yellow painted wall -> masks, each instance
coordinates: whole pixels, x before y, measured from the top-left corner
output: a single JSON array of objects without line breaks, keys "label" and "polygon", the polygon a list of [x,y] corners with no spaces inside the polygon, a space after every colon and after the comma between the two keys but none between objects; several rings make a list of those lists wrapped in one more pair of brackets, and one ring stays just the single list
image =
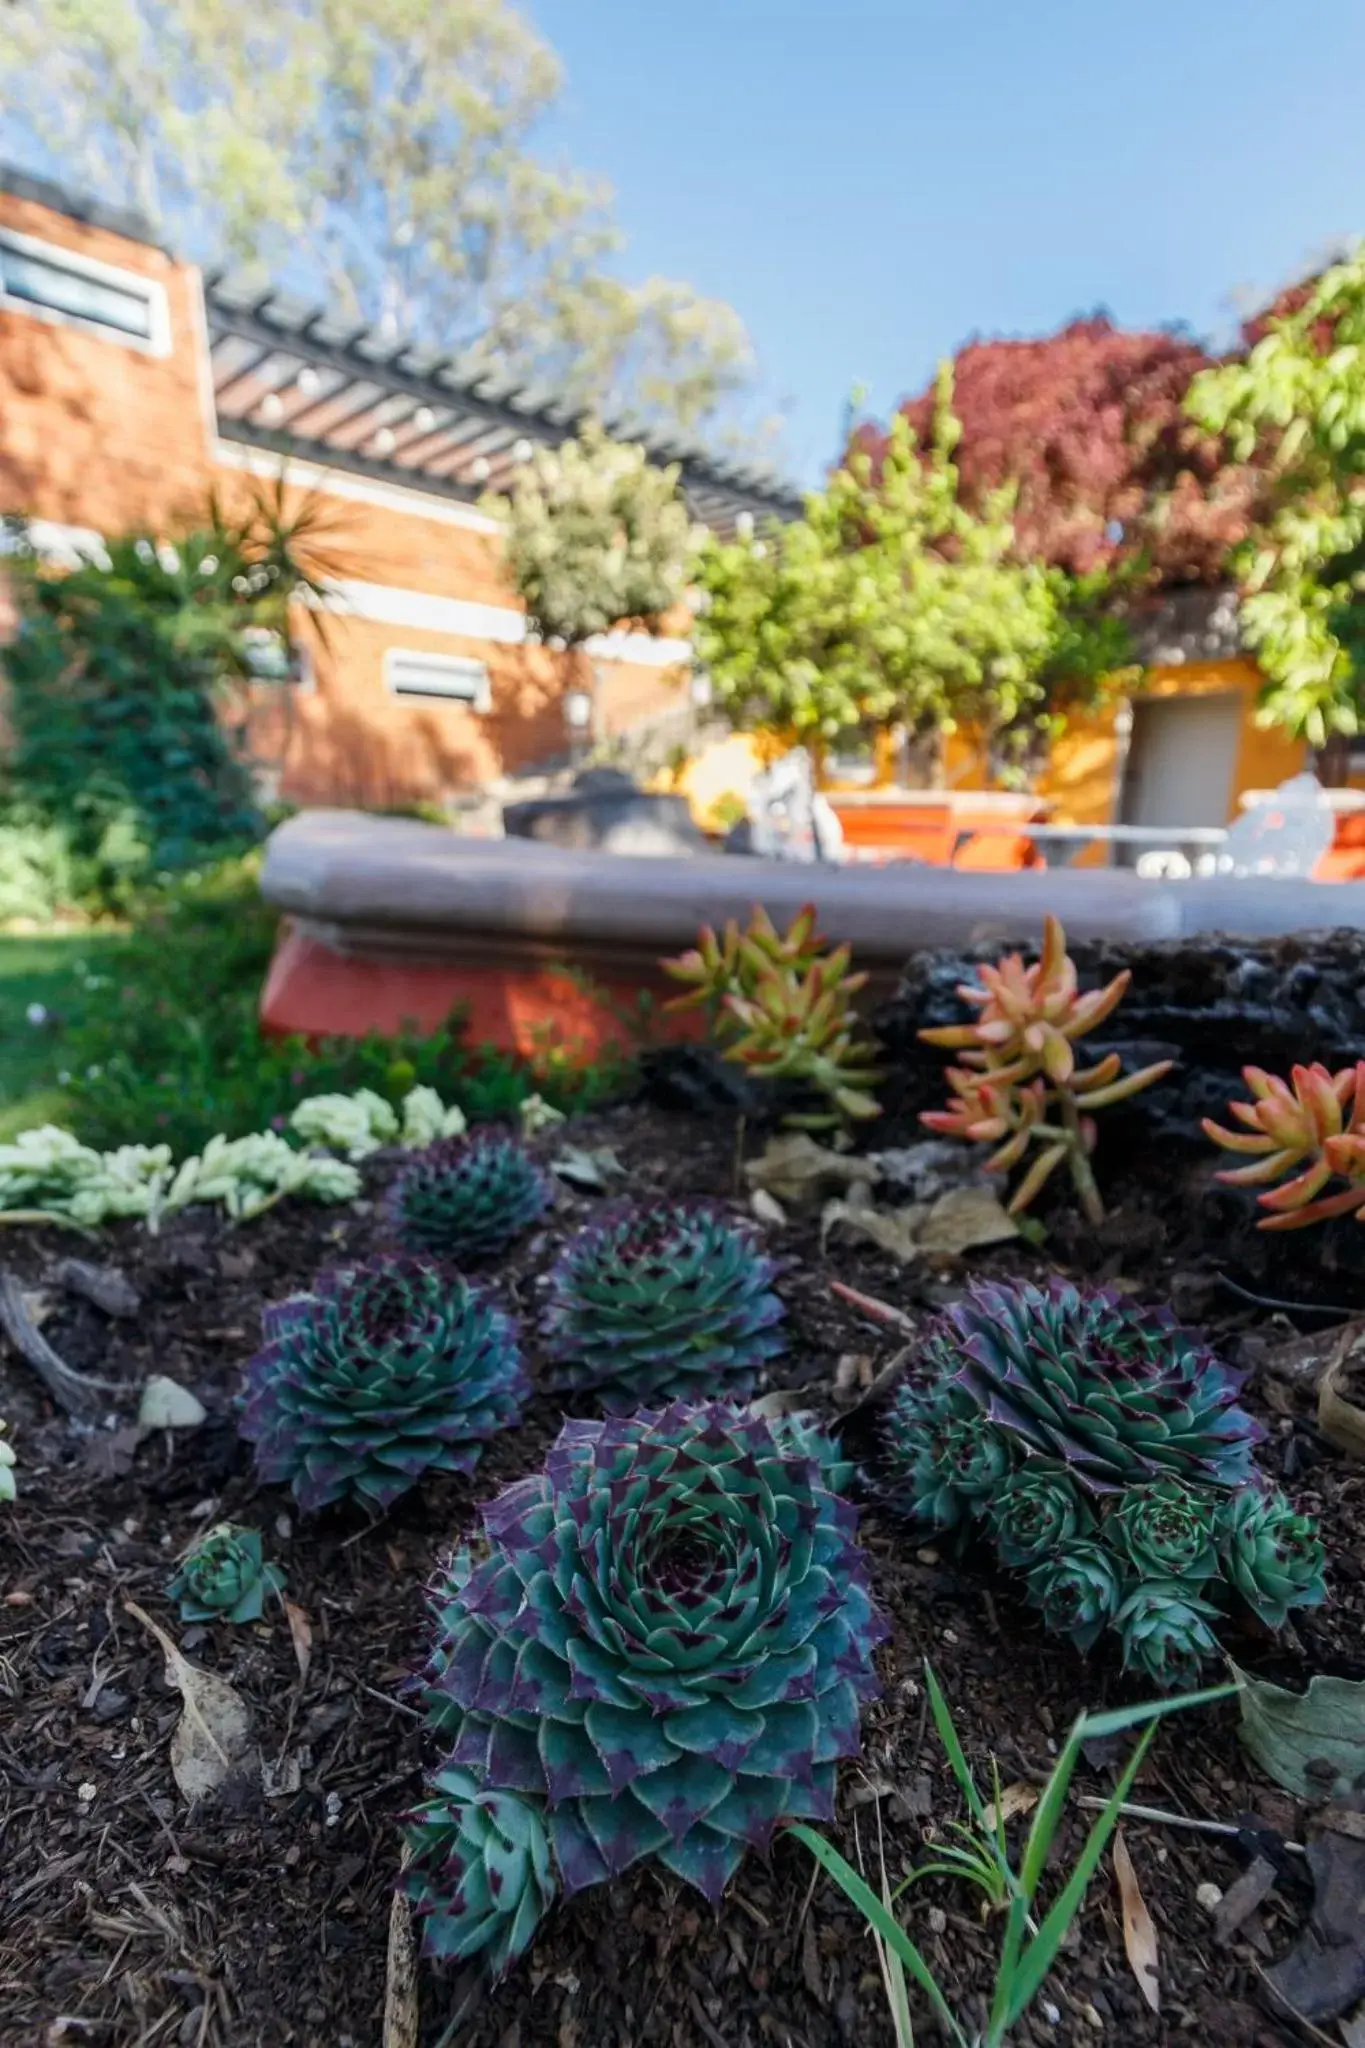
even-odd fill
[{"label": "yellow painted wall", "polygon": [[[1238,692],[1244,699],[1240,738],[1234,771],[1229,821],[1238,814],[1238,799],[1245,790],[1272,788],[1305,767],[1306,748],[1277,730],[1259,727],[1254,715],[1262,678],[1255,663],[1245,657],[1148,670],[1141,695],[1148,698]],[[1117,703],[1075,723],[1055,744],[1038,792],[1052,804],[1055,823],[1096,824],[1114,822],[1118,800],[1122,742],[1119,719],[1124,705]],[[978,789],[986,787],[982,754],[969,734],[951,736],[945,752],[945,781],[951,788]]]}]

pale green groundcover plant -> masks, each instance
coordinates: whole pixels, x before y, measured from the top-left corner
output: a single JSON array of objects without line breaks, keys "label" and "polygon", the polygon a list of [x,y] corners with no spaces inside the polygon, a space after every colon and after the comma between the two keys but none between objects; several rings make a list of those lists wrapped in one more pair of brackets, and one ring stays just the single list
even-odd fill
[{"label": "pale green groundcover plant", "polygon": [[16,1459],[13,1447],[3,1441],[3,1434],[9,1425],[0,1418],[0,1504],[13,1502],[16,1496],[16,1483],[14,1474]]},{"label": "pale green groundcover plant", "polygon": [[[1040,1991],[1082,1902],[1144,1759],[1160,1716],[1232,1696],[1238,1689],[1232,1684],[1107,1712],[1078,1716],[1039,1797],[1018,1869],[1009,1855],[997,1773],[991,1810],[983,1800],[936,1677],[926,1663],[928,1698],[940,1739],[972,1820],[954,1825],[960,1844],[938,1845],[933,1863],[915,1870],[892,1892],[883,1873],[880,1897],[832,1844],[802,1822],[789,1825],[865,1918],[876,1946],[899,2048],[914,2048],[907,1981],[911,1977],[927,1998],[943,2036],[957,2048],[1000,2048]],[[970,2035],[953,2013],[931,1967],[890,1910],[902,1892],[923,1875],[959,1876],[977,1885],[1005,1920],[987,2024],[980,2033]],[[1145,1723],[1144,1732],[1073,1866],[1039,1925],[1034,1910],[1072,1778],[1085,1743],[1111,1737]]]},{"label": "pale green groundcover plant", "polygon": [[[400,1115],[374,1091],[314,1096],[299,1103],[290,1120],[292,1130],[307,1143],[328,1147],[329,1151],[301,1150],[274,1130],[231,1139],[220,1133],[202,1151],[175,1166],[169,1146],[124,1146],[105,1154],[84,1145],[71,1133],[50,1124],[23,1132],[10,1144],[0,1146],[0,1221],[60,1221],[91,1230],[115,1218],[138,1217],[154,1232],[163,1217],[197,1203],[219,1204],[233,1222],[251,1221],[289,1195],[330,1204],[354,1200],[362,1187],[355,1163],[388,1142],[419,1150],[440,1137],[463,1134],[466,1119],[459,1107],[447,1107],[433,1088],[418,1085],[405,1095]],[[345,1151],[346,1161],[329,1155],[331,1151]]]},{"label": "pale green groundcover plant", "polygon": [[404,1096],[401,1115],[374,1090],[362,1088],[351,1095],[336,1093],[311,1096],[300,1103],[290,1116],[290,1129],[306,1143],[320,1145],[355,1162],[390,1144],[418,1150],[443,1137],[463,1135],[467,1127],[465,1116],[457,1106],[445,1106],[435,1088],[417,1085]]},{"label": "pale green groundcover plant", "polygon": [[360,1190],[356,1168],[330,1157],[300,1152],[274,1131],[231,1140],[217,1135],[198,1153],[175,1167],[169,1146],[124,1146],[105,1154],[83,1145],[68,1131],[49,1125],[23,1132],[10,1144],[0,1146],[0,1219],[11,1221],[59,1221],[89,1230],[115,1218],[139,1217],[154,1231],[163,1216],[196,1203],[220,1203],[235,1222],[249,1220],[291,1193],[322,1202],[350,1201]]}]

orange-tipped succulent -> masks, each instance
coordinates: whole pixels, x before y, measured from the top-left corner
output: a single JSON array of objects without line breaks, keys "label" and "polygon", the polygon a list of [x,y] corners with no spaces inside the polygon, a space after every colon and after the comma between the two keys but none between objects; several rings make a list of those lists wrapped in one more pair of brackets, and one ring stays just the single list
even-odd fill
[{"label": "orange-tipped succulent", "polygon": [[[1229,1103],[1230,1112],[1244,1128],[1234,1131],[1205,1118],[1204,1131],[1222,1149],[1253,1156],[1248,1164],[1220,1172],[1216,1178],[1228,1184],[1263,1189],[1256,1200],[1268,1212],[1258,1223],[1263,1230],[1291,1230],[1351,1212],[1365,1222],[1365,1060],[1334,1074],[1320,1063],[1293,1066],[1289,1082],[1252,1065],[1242,1070],[1252,1101]],[[1347,1184],[1324,1193],[1334,1179]]]},{"label": "orange-tipped succulent", "polygon": [[874,1046],[858,1037],[852,998],[868,977],[850,972],[851,956],[847,945],[828,952],[826,940],[815,930],[815,910],[808,904],[798,914],[786,932],[780,934],[762,909],[756,906],[745,931],[731,920],[721,937],[704,926],[695,949],[661,964],[671,977],[686,984],[686,992],[665,1006],[671,1010],[705,1006],[726,1059],[747,1068],[756,1078],[796,1083],[824,1097],[829,1108],[790,1112],[783,1120],[797,1127],[817,1129],[877,1116],[880,1106],[869,1090],[878,1077]]},{"label": "orange-tipped succulent", "polygon": [[1078,1067],[1074,1044],[1113,1014],[1132,979],[1126,969],[1101,989],[1081,994],[1060,921],[1048,915],[1039,959],[1029,966],[1019,953],[978,969],[978,985],[960,985],[958,993],[979,1012],[970,1024],[921,1030],[922,1041],[957,1052],[961,1063],[946,1070],[953,1092],[947,1110],[922,1113],[921,1122],[936,1133],[997,1146],[986,1166],[1006,1173],[1022,1162],[1031,1148],[1038,1148],[1008,1203],[1011,1214],[1025,1211],[1056,1168],[1066,1163],[1087,1218],[1102,1222],[1104,1209],[1089,1161],[1098,1137],[1093,1113],[1131,1097],[1166,1074],[1172,1063],[1164,1060],[1124,1076],[1117,1053],[1087,1067]]}]

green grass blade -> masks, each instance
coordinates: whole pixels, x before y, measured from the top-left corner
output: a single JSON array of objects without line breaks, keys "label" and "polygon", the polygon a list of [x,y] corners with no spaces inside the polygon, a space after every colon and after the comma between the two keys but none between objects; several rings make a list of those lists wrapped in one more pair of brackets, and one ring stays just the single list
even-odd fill
[{"label": "green grass blade", "polygon": [[928,1997],[935,2013],[957,2048],[968,2048],[966,2036],[956,2020],[926,1961],[890,1912],[854,1868],[828,1840],[801,1822],[790,1822],[788,1831],[802,1841],[820,1865],[833,1879]]},{"label": "green grass blade", "polygon": [[984,1803],[981,1798],[945,1698],[932,1668],[926,1660],[924,1667],[930,1705],[937,1732],[953,1773],[982,1832],[989,1834]]},{"label": "green grass blade", "polygon": [[1058,1952],[1108,1842],[1120,1818],[1120,1810],[1134,1782],[1156,1731],[1153,1725],[1147,1725],[1108,1802],[1092,1828],[1080,1856],[1065,1886],[1014,1970],[1006,2012],[1006,2028],[1012,2027],[1037,1993],[1055,1961]]},{"label": "green grass blade", "polygon": [[1073,1725],[1040,1796],[1029,1831],[1019,1874],[1020,1888],[1026,1901],[1031,1904],[1037,1892],[1064,1808],[1067,1794],[1084,1738],[1085,1717],[1081,1716]]},{"label": "green grass blade", "polygon": [[1239,1689],[1235,1683],[1229,1682],[1188,1694],[1176,1695],[1098,1714],[1088,1714],[1082,1717],[1082,1740],[1100,1739],[1123,1732],[1171,1713],[1216,1702],[1236,1695]]}]

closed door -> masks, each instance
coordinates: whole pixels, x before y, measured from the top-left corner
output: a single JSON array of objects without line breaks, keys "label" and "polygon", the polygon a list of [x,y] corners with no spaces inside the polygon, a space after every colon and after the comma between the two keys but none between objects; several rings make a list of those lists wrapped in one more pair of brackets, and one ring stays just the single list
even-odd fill
[{"label": "closed door", "polygon": [[1133,724],[1121,795],[1120,814],[1123,823],[1153,827],[1223,826],[1227,822],[1232,805],[1234,772],[1244,703],[1239,692],[1204,696],[1140,700],[1133,705]]}]

